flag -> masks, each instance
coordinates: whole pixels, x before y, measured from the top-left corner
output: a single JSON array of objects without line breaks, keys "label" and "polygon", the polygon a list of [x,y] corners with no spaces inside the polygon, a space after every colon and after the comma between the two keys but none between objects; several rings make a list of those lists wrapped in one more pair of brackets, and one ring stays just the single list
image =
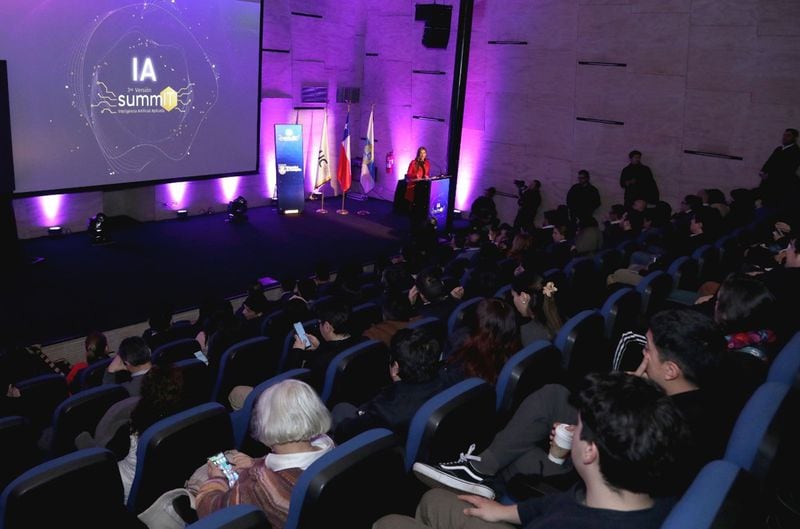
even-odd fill
[{"label": "flag", "polygon": [[360,176],[360,180],[363,192],[367,195],[375,186],[374,144],[374,109],[370,112],[366,141],[364,148]]},{"label": "flag", "polygon": [[323,121],[321,138],[318,153],[318,158],[317,173],[314,188],[317,189],[331,180],[331,173],[329,163],[329,152],[327,126],[327,110],[326,108]]},{"label": "flag", "polygon": [[340,145],[337,172],[337,179],[341,192],[347,192],[351,185],[350,139],[349,124],[349,109],[348,111],[344,131],[343,139]]}]

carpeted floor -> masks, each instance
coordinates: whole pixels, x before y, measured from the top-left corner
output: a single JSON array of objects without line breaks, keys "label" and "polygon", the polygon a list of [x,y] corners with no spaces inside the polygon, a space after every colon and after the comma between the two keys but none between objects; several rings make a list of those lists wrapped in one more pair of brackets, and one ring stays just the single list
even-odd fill
[{"label": "carpeted floor", "polygon": [[[248,222],[236,224],[225,222],[225,213],[156,222],[139,223],[126,218],[111,219],[113,244],[92,247],[87,232],[67,235],[56,239],[46,237],[22,242],[23,252],[27,257],[44,257],[43,261],[5,275],[2,316],[4,338],[19,344],[41,343],[46,344],[86,334],[91,329],[107,330],[145,320],[150,306],[159,300],[168,300],[175,311],[196,307],[207,296],[231,297],[241,294],[255,278],[267,276],[278,278],[290,274],[300,277],[309,275],[318,259],[327,260],[333,269],[346,262],[371,262],[381,255],[391,255],[399,251],[408,228],[408,219],[392,212],[392,203],[370,200],[366,202],[348,201],[349,216],[315,214],[318,203],[308,202],[304,215],[283,216],[270,206],[248,210]],[[372,213],[366,216],[355,215],[361,208]]]}]

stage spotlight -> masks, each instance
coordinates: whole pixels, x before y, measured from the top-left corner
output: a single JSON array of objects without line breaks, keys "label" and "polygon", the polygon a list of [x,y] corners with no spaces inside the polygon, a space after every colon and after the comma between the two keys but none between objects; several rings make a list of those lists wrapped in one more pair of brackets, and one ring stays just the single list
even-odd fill
[{"label": "stage spotlight", "polygon": [[177,218],[184,219],[188,217],[188,210],[186,209],[180,209],[176,210],[176,212]]},{"label": "stage spotlight", "polygon": [[63,228],[60,226],[51,226],[47,229],[49,237],[58,237],[62,235],[63,233]]},{"label": "stage spotlight", "polygon": [[243,222],[247,220],[247,201],[243,196],[238,196],[237,198],[228,203],[228,222]]},{"label": "stage spotlight", "polygon": [[97,245],[110,243],[111,239],[108,233],[107,218],[101,211],[89,219],[88,230],[91,238],[92,244]]}]

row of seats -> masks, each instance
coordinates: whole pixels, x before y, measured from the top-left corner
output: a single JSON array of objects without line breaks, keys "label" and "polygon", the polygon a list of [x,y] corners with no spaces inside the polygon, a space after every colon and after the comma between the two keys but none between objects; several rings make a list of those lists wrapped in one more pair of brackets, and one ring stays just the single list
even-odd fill
[{"label": "row of seats", "polygon": [[[467,438],[484,447],[492,437],[498,408],[509,399],[508,390],[494,390],[481,379],[468,379],[431,398],[414,416],[405,443],[386,429],[370,430],[344,443],[306,469],[293,492],[288,527],[316,527],[328,520],[348,520],[348,527],[368,527],[378,516],[391,512],[409,513],[418,496],[408,471],[415,461],[431,462],[452,459]],[[96,448],[63,456],[24,473],[7,487],[0,500],[4,528],[29,527],[53,512],[40,506],[66,506],[60,513],[60,522],[69,524],[71,516],[102,516],[107,527],[111,520],[130,521],[129,513],[139,514],[166,490],[181,487],[186,478],[211,454],[235,446],[245,434],[233,432],[240,420],[218,404],[208,403],[159,421],[141,435],[137,470],[126,510],[119,508],[123,497],[113,454]],[[664,528],[712,527],[712,523],[730,515],[730,509],[754,506],[768,489],[795,483],[798,464],[791,452],[798,439],[800,333],[777,356],[766,382],[755,392],[741,412],[728,444],[724,461],[711,462],[701,473],[664,523]],[[94,482],[93,490],[103,490],[99,498],[93,493],[92,504],[101,506],[88,512],[73,508],[84,500],[85,490],[76,483]],[[756,486],[750,497],[730,502],[742,490],[735,484],[753,478]],[[289,376],[304,376],[301,370],[261,384],[254,393]],[[234,513],[217,516],[223,521]]]}]

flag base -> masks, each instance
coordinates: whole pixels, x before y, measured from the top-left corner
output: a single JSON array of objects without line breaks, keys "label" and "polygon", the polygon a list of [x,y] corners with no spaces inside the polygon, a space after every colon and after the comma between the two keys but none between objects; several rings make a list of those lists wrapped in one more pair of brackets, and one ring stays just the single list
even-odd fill
[{"label": "flag base", "polygon": [[358,210],[356,213],[357,215],[364,216],[370,215],[372,213],[369,211],[365,210],[361,209],[363,210]]},{"label": "flag base", "polygon": [[340,210],[336,210],[336,213],[340,215],[348,215],[349,213],[349,211],[345,209],[338,209]]},{"label": "flag base", "polygon": [[315,212],[319,214],[327,214],[329,210],[322,208],[318,209]]}]

